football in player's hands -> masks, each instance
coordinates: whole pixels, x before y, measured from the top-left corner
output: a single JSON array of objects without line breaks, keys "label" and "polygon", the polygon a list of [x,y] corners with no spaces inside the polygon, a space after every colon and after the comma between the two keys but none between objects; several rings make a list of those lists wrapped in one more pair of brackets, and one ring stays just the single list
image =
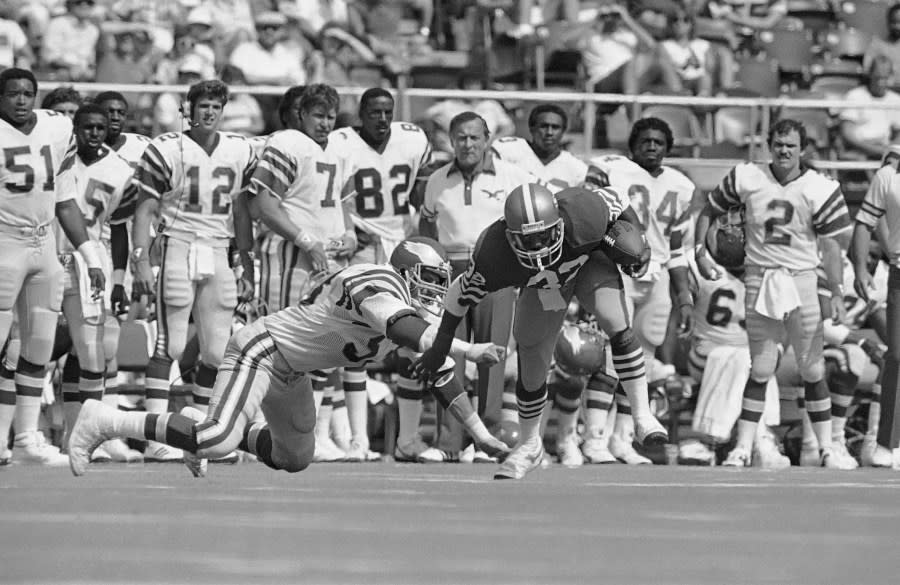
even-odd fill
[{"label": "football in player's hands", "polygon": [[603,238],[601,248],[611,260],[617,264],[625,266],[640,265],[644,257],[645,240],[642,229],[622,219],[613,223],[608,229]]}]

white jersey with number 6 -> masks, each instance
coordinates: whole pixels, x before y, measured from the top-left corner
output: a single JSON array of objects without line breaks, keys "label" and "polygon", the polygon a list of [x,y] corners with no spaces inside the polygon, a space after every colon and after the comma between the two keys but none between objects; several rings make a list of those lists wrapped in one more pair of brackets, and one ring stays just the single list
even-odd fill
[{"label": "white jersey with number 6", "polygon": [[567,151],[561,151],[557,157],[545,164],[537,156],[528,141],[520,137],[502,137],[492,142],[492,147],[501,159],[516,165],[537,177],[539,183],[546,186],[554,193],[566,188],[576,186],[584,182],[588,172],[588,165]]},{"label": "white jersey with number 6", "polygon": [[[252,177],[250,189],[251,196],[265,189],[281,201],[281,205],[290,221],[312,237],[326,243],[343,235],[345,230],[343,210],[340,204],[340,192],[344,181],[345,173],[341,162],[304,133],[290,128],[272,134],[266,144],[260,161]],[[273,234],[273,238],[280,239],[278,235]]]},{"label": "white jersey with number 6", "polygon": [[410,210],[408,199],[420,168],[430,160],[431,149],[427,136],[417,125],[403,122],[392,122],[390,129],[390,135],[381,153],[366,143],[355,128],[341,128],[330,134],[327,151],[344,162],[348,180],[342,194],[343,201],[353,200],[351,217],[355,225],[365,232],[394,241],[400,241],[408,235]]},{"label": "white jersey with number 6", "polygon": [[748,345],[748,338],[745,326],[745,290],[742,280],[723,270],[725,276],[715,281],[705,279],[700,275],[695,262],[691,259],[690,266],[692,279],[696,287],[696,294],[693,319],[694,323],[693,336],[696,340],[710,343],[714,345],[744,346]]},{"label": "white jersey with number 6", "polygon": [[[136,194],[136,185],[131,181],[133,170],[129,163],[115,152],[104,147],[105,153],[97,160],[87,166],[77,155],[70,172],[76,188],[75,200],[83,214],[88,235],[92,241],[99,241],[107,236],[108,232],[104,226],[120,208],[130,207]],[[57,248],[60,253],[74,252],[74,248],[57,223]]]},{"label": "white jersey with number 6", "polygon": [[733,168],[714,191],[709,194],[709,201],[720,213],[739,205],[745,205],[746,264],[770,268],[782,267],[794,270],[815,269],[819,262],[817,237],[832,236],[851,228],[851,220],[839,183],[811,169],[805,170],[801,176],[783,185],[773,175],[768,163],[742,163]]},{"label": "white jersey with number 6", "polygon": [[165,133],[152,140],[142,155],[134,175],[139,191],[160,201],[160,213],[167,235],[186,241],[227,239],[234,236],[232,208],[232,201],[247,183],[256,163],[256,158],[248,142],[241,135],[218,132],[218,142],[209,154],[186,133]]},{"label": "white jersey with number 6", "polygon": [[57,202],[71,199],[75,195],[72,184],[57,175],[64,175],[71,165],[75,150],[71,120],[63,114],[46,110],[35,110],[36,123],[30,134],[25,134],[0,118],[0,148],[2,155],[0,162],[0,225],[15,227],[34,227],[49,224],[55,216],[55,206]]}]

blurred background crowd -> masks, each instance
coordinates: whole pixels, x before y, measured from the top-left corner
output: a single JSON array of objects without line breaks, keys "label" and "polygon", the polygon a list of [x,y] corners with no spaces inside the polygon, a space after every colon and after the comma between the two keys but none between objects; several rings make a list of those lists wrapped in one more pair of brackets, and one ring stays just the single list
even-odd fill
[{"label": "blurred background crowd", "polygon": [[[340,87],[402,86],[426,88],[576,90],[608,93],[740,97],[846,98],[856,104],[877,102],[900,103],[896,90],[900,65],[900,8],[879,0],[450,0],[6,0],[0,4],[0,68],[15,64],[33,69],[44,80],[150,84],[187,84],[217,76],[232,85],[288,85],[321,82]],[[811,155],[842,160],[877,159],[900,128],[900,111],[855,108],[838,111],[793,109],[789,113],[809,126]],[[661,107],[680,145],[696,156],[741,157],[762,129],[746,107]],[[526,106],[521,100],[479,101],[416,99],[410,117],[421,123],[441,151],[440,132],[456,112],[473,107],[488,120],[496,137],[524,130]],[[134,111],[133,129],[151,135],[179,128],[178,98],[169,94],[129,95]],[[230,109],[225,129],[254,136],[277,129],[272,97],[247,95]],[[600,105],[595,128],[577,128],[579,117],[575,111],[570,136],[592,131],[596,147],[622,147],[635,112],[613,103]]]}]

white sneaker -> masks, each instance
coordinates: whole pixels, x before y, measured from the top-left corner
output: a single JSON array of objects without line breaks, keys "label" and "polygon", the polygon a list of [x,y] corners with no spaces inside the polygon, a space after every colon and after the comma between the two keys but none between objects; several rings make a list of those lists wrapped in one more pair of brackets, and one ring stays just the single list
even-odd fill
[{"label": "white sneaker", "polygon": [[481,449],[476,449],[473,454],[473,463],[486,463],[495,464],[499,462],[499,460],[496,456],[492,456],[487,453]]},{"label": "white sneaker", "polygon": [[316,437],[314,457],[314,462],[335,462],[344,461],[347,455],[343,450],[339,449],[335,443],[327,436],[325,437]]},{"label": "white sneaker", "polygon": [[109,455],[112,462],[139,463],[143,461],[143,455],[138,451],[128,447],[124,440],[117,438],[105,442],[101,446]]},{"label": "white sneaker", "polygon": [[12,453],[9,448],[3,447],[0,451],[0,466],[4,466],[8,465],[11,461]]},{"label": "white sneaker", "polygon": [[574,432],[570,432],[558,437],[557,438],[557,455],[560,463],[567,467],[579,467],[583,465],[584,461],[584,457],[578,446],[578,437]]},{"label": "white sneaker", "polygon": [[801,467],[817,467],[821,466],[821,455],[820,451],[817,446],[802,446],[800,454],[799,463]]},{"label": "white sneaker", "polygon": [[790,459],[779,451],[778,447],[773,438],[769,436],[763,436],[758,438],[752,452],[752,466],[773,470],[780,470],[789,468],[791,465]]},{"label": "white sneaker", "polygon": [[861,465],[868,467],[892,467],[892,451],[877,444],[876,436],[866,435],[864,438],[860,454]]},{"label": "white sneaker", "polygon": [[505,441],[492,435],[488,435],[487,439],[483,441],[475,440],[475,448],[479,451],[483,452],[488,458],[492,458],[498,461],[503,461],[507,455],[508,456],[511,451],[511,447],[509,447]]},{"label": "white sneaker", "polygon": [[396,444],[394,452],[394,460],[398,462],[419,462],[418,458],[420,454],[430,448],[424,441],[420,435],[417,433],[413,439],[403,444]]},{"label": "white sneaker", "polygon": [[529,472],[541,466],[544,458],[544,452],[543,443],[540,438],[535,438],[516,447],[504,461],[494,475],[494,479],[521,479]]},{"label": "white sneaker", "polygon": [[619,462],[613,454],[609,451],[608,442],[605,436],[587,438],[581,446],[582,452],[587,463],[594,464],[610,464]]},{"label": "white sneaker", "polygon": [[91,456],[91,463],[107,463],[112,461],[112,457],[104,448],[104,443],[97,447],[94,451]]},{"label": "white sneaker", "polygon": [[475,451],[474,444],[469,444],[460,452],[459,457],[459,462],[462,463],[470,464],[474,463]]},{"label": "white sneaker", "polygon": [[679,445],[678,460],[679,465],[710,466],[714,466],[716,461],[715,451],[704,443],[695,439],[689,439],[684,441]]},{"label": "white sneaker", "polygon": [[664,444],[668,442],[668,434],[664,426],[652,415],[639,418],[634,418],[634,434],[637,441],[640,445],[645,447]]},{"label": "white sneaker", "polygon": [[429,447],[418,455],[417,460],[421,463],[459,463],[460,459],[459,454],[433,447]]},{"label": "white sneaker", "polygon": [[63,466],[68,464],[68,457],[60,452],[58,448],[47,442],[43,434],[39,431],[33,431],[16,434],[12,452],[11,461],[16,464],[55,466]]},{"label": "white sneaker", "polygon": [[184,455],[181,449],[174,448],[165,444],[152,441],[148,441],[143,454],[144,461],[150,463],[181,463],[184,459]]},{"label": "white sneaker", "polygon": [[115,410],[94,399],[89,399],[84,402],[75,424],[70,434],[68,446],[68,456],[70,469],[75,476],[80,476],[85,473],[91,460],[91,456],[95,449],[106,440],[113,438],[110,433],[113,426]]},{"label": "white sneaker", "polygon": [[630,465],[652,465],[652,461],[646,457],[639,454],[633,447],[633,441],[631,436],[623,437],[613,434],[609,440],[609,450],[612,455],[624,463]]},{"label": "white sneaker", "polygon": [[822,450],[821,459],[821,466],[829,469],[844,470],[854,470],[858,468],[858,462],[847,452],[845,446],[842,452],[836,443],[831,446]]},{"label": "white sneaker", "polygon": [[373,462],[381,460],[381,454],[370,450],[368,444],[363,445],[356,441],[351,441],[349,450],[345,452],[346,454],[344,460],[346,462]]},{"label": "white sneaker", "polygon": [[752,461],[751,453],[746,449],[740,447],[736,447],[730,451],[726,458],[722,463],[722,467],[751,467]]}]

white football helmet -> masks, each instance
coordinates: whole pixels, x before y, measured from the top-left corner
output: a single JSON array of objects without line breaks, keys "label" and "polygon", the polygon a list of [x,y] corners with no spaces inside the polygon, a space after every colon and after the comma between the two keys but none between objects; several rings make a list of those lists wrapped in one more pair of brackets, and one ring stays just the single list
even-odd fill
[{"label": "white football helmet", "polygon": [[444,299],[451,281],[451,271],[446,252],[438,242],[430,238],[422,237],[411,237],[401,242],[391,254],[390,263],[407,282],[413,304],[416,308],[438,317],[443,313]]}]

